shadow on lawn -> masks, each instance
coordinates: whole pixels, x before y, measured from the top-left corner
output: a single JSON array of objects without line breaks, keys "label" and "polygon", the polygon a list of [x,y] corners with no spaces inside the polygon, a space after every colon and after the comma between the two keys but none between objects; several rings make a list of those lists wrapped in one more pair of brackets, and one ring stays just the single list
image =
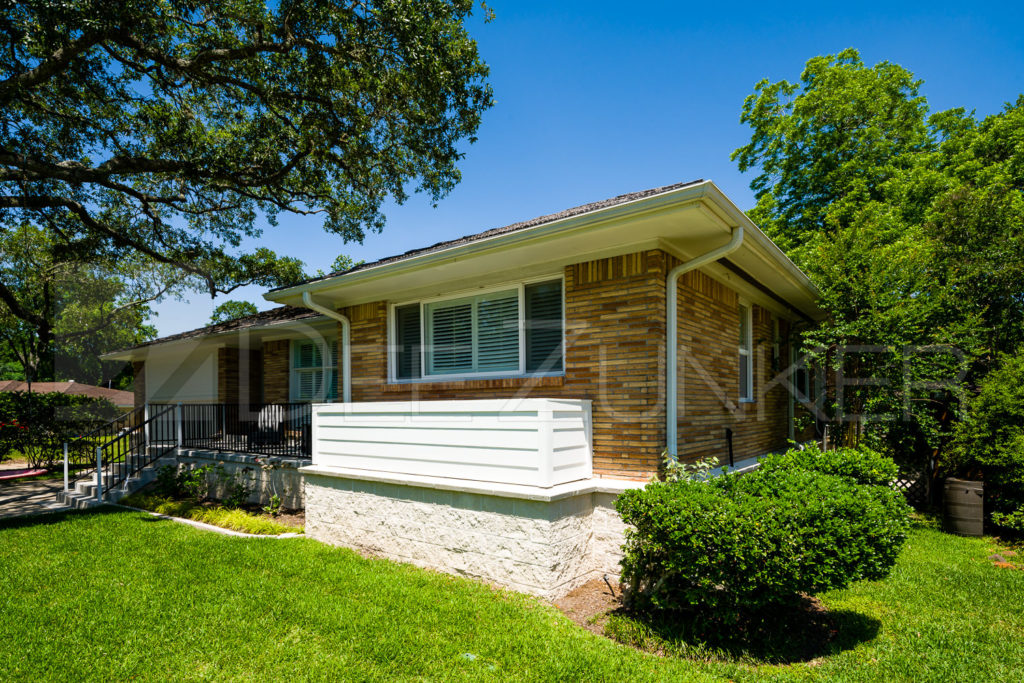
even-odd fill
[{"label": "shadow on lawn", "polygon": [[882,623],[878,620],[850,610],[828,611],[816,598],[801,596],[791,604],[758,614],[748,614],[736,624],[714,623],[687,613],[638,614],[621,608],[610,614],[605,630],[606,635],[622,643],[660,654],[698,660],[740,661],[755,664],[789,664],[809,661],[851,649],[876,637]]}]

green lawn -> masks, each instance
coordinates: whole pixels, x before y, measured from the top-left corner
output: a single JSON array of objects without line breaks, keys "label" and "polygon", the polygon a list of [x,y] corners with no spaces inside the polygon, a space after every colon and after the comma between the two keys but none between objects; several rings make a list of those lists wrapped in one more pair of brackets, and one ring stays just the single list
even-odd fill
[{"label": "green lawn", "polygon": [[302,538],[279,540],[230,538],[132,511],[111,510],[50,516],[0,526],[0,673],[4,680],[388,680],[674,680],[795,678],[829,680],[1024,680],[1024,572],[992,567],[988,541],[954,538],[929,529],[917,528],[890,579],[825,595],[826,604],[860,625],[856,636],[836,639],[852,648],[809,662],[786,666],[694,662],[644,654],[582,631],[553,609],[527,597],[494,591],[480,584],[358,555]]}]

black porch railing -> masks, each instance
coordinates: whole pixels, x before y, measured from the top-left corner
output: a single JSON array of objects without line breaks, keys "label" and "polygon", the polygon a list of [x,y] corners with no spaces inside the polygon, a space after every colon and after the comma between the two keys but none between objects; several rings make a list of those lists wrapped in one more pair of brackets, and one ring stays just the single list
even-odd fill
[{"label": "black porch railing", "polygon": [[173,420],[173,410],[169,408],[162,408],[151,412],[140,422],[131,428],[122,431],[98,448],[99,452],[99,462],[102,473],[102,491],[115,489],[144,468],[172,452],[176,447]]},{"label": "black porch railing", "polygon": [[96,460],[95,453],[96,447],[104,445],[115,439],[118,435],[135,430],[145,419],[144,409],[140,407],[119,416],[107,423],[102,424],[91,431],[64,442],[68,462],[73,469],[78,471],[82,474],[86,474],[95,469]]},{"label": "black porch railing", "polygon": [[[125,483],[128,479],[176,448],[176,439],[173,407],[164,406],[149,412],[148,417],[142,408],[127,413],[91,432],[64,443],[65,490],[70,490],[73,481],[90,478],[97,482],[97,497],[102,501],[103,493]],[[74,474],[69,474],[69,467],[77,466]]]},{"label": "black porch railing", "polygon": [[283,457],[310,458],[312,451],[312,416],[311,405],[307,403],[275,403],[271,404],[180,404],[181,436],[181,448],[225,452],[248,453]]}]

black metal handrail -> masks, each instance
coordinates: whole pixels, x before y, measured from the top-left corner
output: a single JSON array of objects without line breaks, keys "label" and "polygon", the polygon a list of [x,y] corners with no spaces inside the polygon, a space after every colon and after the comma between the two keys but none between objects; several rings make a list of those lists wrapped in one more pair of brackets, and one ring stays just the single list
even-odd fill
[{"label": "black metal handrail", "polygon": [[101,491],[114,489],[149,465],[175,450],[178,446],[178,432],[174,406],[169,406],[155,410],[151,409],[147,417],[130,429],[120,432],[113,438],[97,447],[97,463],[102,473],[101,482]]},{"label": "black metal handrail", "polygon": [[182,447],[203,450],[259,454],[271,456],[305,458],[311,457],[312,410],[310,403],[263,403],[259,404],[181,404]]},{"label": "black metal handrail", "polygon": [[[92,431],[65,443],[65,488],[69,489],[74,481],[95,477],[100,482],[99,492],[116,487],[148,465],[172,451],[177,446],[176,431],[172,406],[148,412],[143,408],[137,408]],[[73,475],[69,474],[70,465],[77,466]]]},{"label": "black metal handrail", "polygon": [[[312,451],[312,409],[309,403],[268,403],[243,405],[227,404],[155,404],[133,410],[90,432],[65,443],[65,484],[69,489],[72,481],[99,475],[100,492],[115,488],[153,462],[179,448],[310,459]],[[68,474],[72,465],[76,471],[72,476]]]},{"label": "black metal handrail", "polygon": [[145,415],[144,408],[140,407],[120,415],[109,422],[65,442],[67,450],[68,462],[83,474],[94,470],[95,462],[95,447],[109,441],[124,431],[129,430],[142,421]]}]

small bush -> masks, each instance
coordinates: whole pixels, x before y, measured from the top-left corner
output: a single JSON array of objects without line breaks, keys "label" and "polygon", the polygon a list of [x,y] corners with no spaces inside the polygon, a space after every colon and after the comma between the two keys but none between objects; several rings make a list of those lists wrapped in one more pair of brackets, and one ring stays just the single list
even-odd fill
[{"label": "small bush", "polygon": [[822,451],[815,442],[802,449],[792,449],[783,453],[769,455],[760,460],[760,470],[765,471],[788,470],[797,469],[850,478],[859,484],[890,486],[898,475],[898,466],[892,459],[866,447],[849,447],[828,451]]},{"label": "small bush", "polygon": [[788,602],[800,594],[844,587],[859,579],[880,579],[890,571],[909,531],[909,509],[901,495],[888,487],[859,484],[852,478],[799,469],[793,464],[739,476],[730,474],[705,482],[654,483],[641,490],[627,491],[616,500],[616,508],[628,526],[622,566],[629,604],[638,609],[689,610],[706,615],[712,621],[735,622],[742,613]]},{"label": "small bush", "polygon": [[228,473],[226,469],[222,465],[218,464],[214,471],[216,477],[219,485],[219,490],[221,494],[221,501],[227,508],[236,509],[242,507],[247,501],[252,491],[242,480],[237,474]]},{"label": "small bush", "polygon": [[692,464],[681,462],[678,457],[672,454],[666,449],[662,454],[664,470],[664,480],[668,482],[675,482],[687,480],[705,481],[711,477],[711,471],[718,467],[718,458],[702,459]]},{"label": "small bush", "polygon": [[175,497],[179,497],[178,474],[178,468],[173,465],[164,465],[158,469],[156,477],[151,487],[152,490],[156,495],[169,498]]},{"label": "small bush", "polygon": [[236,475],[228,473],[221,464],[178,468],[174,466],[162,466],[158,472],[152,489],[156,494],[169,498],[183,499],[198,502],[206,501],[211,495],[211,490],[215,483],[220,486],[224,494],[222,502],[229,508],[238,508],[245,504],[251,491]]},{"label": "small bush", "polygon": [[996,512],[992,513],[991,518],[993,523],[1002,528],[1017,534],[1024,534],[1024,506],[1014,511],[1010,512]]}]

